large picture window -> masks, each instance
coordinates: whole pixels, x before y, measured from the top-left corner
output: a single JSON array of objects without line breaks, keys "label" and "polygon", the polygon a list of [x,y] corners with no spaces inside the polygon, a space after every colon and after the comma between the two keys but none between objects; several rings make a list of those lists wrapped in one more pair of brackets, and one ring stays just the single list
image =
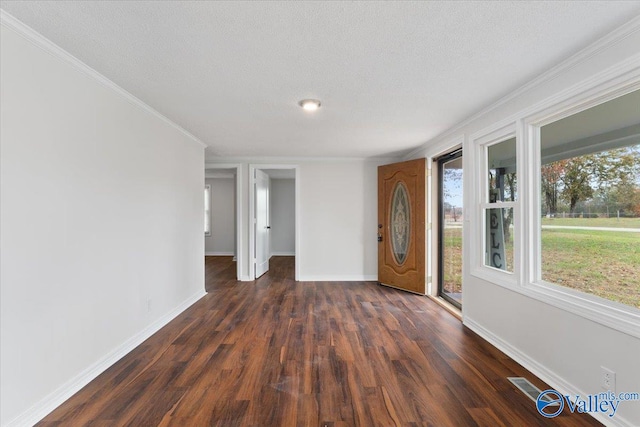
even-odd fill
[{"label": "large picture window", "polygon": [[584,83],[483,128],[469,135],[467,152],[471,153],[472,174],[468,186],[472,191],[468,198],[478,208],[468,217],[469,231],[464,237],[471,240],[468,256],[469,275],[640,338],[640,77],[634,69],[614,81],[604,77],[598,82]]},{"label": "large picture window", "polygon": [[539,278],[544,281],[634,307],[640,308],[640,91],[636,91],[540,127],[540,167],[539,182],[540,194],[539,213],[540,217],[539,240]]}]

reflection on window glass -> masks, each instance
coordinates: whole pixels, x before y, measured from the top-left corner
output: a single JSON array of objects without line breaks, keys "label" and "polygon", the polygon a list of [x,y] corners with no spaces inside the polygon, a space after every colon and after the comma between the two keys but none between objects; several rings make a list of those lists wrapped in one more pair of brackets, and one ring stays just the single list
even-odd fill
[{"label": "reflection on window glass", "polygon": [[[517,192],[516,141],[514,137],[487,147],[488,195],[488,203],[503,202],[516,202]],[[514,208],[492,208],[485,210],[486,223],[485,228],[485,265],[490,267],[509,272],[514,272],[514,257],[513,230]]]},{"label": "reflection on window glass", "polygon": [[541,218],[541,272],[543,280],[632,306],[640,308],[640,90],[547,125],[541,128],[540,214]]},{"label": "reflection on window glass", "polygon": [[488,181],[489,187],[489,202],[492,203],[498,201],[515,201],[517,193],[516,166],[516,138],[511,139],[489,146],[487,150],[488,158],[489,177]]},{"label": "reflection on window glass", "polygon": [[493,208],[485,210],[486,218],[486,236],[485,265],[494,268],[510,272],[514,272],[514,256],[513,223],[513,208]]}]

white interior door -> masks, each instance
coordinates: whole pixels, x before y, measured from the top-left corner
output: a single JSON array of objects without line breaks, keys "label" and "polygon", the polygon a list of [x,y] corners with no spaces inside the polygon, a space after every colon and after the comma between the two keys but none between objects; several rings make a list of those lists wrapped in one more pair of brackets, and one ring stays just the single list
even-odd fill
[{"label": "white interior door", "polygon": [[260,277],[269,270],[270,240],[269,209],[269,178],[267,174],[260,170],[255,170],[255,258],[255,278]]}]

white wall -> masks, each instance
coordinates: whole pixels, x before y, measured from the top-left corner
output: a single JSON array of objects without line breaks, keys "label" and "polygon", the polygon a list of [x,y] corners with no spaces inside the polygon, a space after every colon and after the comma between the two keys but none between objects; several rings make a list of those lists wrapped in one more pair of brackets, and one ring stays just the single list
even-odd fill
[{"label": "white wall", "polygon": [[354,160],[331,163],[310,163],[303,165],[300,172],[301,190],[300,194],[302,235],[300,241],[301,264],[300,268],[301,280],[377,280],[377,166],[390,161],[372,162]]},{"label": "white wall", "polygon": [[[639,392],[640,385],[640,339],[526,295],[472,275],[469,262],[464,263],[464,294],[463,315],[465,325],[476,331],[561,392],[584,395],[601,392],[601,365],[617,372],[617,392]],[[465,171],[465,231],[464,258],[470,260],[474,249],[474,234],[470,232],[471,221],[479,215],[479,207],[474,204],[479,160],[473,157],[474,149],[470,136],[500,122],[508,123],[524,117],[534,109],[535,104],[548,101],[561,103],[565,100],[559,94],[578,84],[587,84],[599,73],[606,73],[605,79],[615,82],[615,75],[625,63],[638,63],[640,58],[640,21],[636,20],[635,29],[627,28],[622,36],[597,45],[586,54],[574,58],[564,67],[558,68],[548,77],[528,86],[515,97],[507,99],[455,128],[446,134],[429,142],[424,148],[413,153],[409,158],[432,157],[441,154],[462,139],[464,143]],[[640,402],[622,402],[614,419],[603,416],[599,420],[610,425],[640,426]]]},{"label": "white wall", "polygon": [[233,176],[222,178],[206,178],[205,183],[211,185],[211,236],[205,237],[205,255],[235,255],[235,181]]},{"label": "white wall", "polygon": [[203,147],[171,124],[133,102],[71,63],[24,38],[3,24],[1,28],[1,182],[0,186],[1,376],[1,425],[30,425],[45,415],[63,400],[194,301],[204,294],[202,219]]},{"label": "white wall", "polygon": [[267,170],[275,163],[279,165],[296,165],[299,171],[296,179],[298,203],[296,217],[299,233],[296,249],[296,261],[299,265],[299,280],[377,280],[377,165],[395,162],[396,158],[376,159],[306,159],[214,158],[207,161],[207,165],[241,164],[242,188],[241,210],[243,217],[241,225],[242,241],[242,250],[241,280],[251,280],[249,269],[250,256],[249,239],[249,165],[264,165]]},{"label": "white wall", "polygon": [[295,255],[295,179],[271,179],[270,194],[271,255]]}]

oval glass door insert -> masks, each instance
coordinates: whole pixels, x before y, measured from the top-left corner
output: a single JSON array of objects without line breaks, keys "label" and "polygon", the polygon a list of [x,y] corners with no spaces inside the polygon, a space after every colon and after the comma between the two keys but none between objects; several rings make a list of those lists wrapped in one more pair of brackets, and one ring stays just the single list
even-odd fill
[{"label": "oval glass door insert", "polygon": [[394,256],[395,260],[398,265],[402,265],[406,261],[409,246],[411,231],[411,222],[410,224],[411,215],[409,197],[406,187],[402,182],[397,182],[394,189],[391,204],[390,225],[390,232],[392,252]]}]

